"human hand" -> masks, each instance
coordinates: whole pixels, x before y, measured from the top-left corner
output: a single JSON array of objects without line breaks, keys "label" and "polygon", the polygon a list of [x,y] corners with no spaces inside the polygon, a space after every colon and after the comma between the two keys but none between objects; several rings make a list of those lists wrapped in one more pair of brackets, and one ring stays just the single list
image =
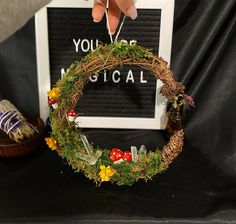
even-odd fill
[{"label": "human hand", "polygon": [[[109,23],[111,34],[114,34],[119,23],[121,12],[122,11],[125,15],[130,17],[133,20],[137,18],[137,11],[135,5],[134,0],[108,0],[109,2],[109,6],[108,13]],[[92,12],[92,15],[94,22],[100,22],[100,21],[104,15],[105,10],[107,2],[107,0],[94,0],[94,4]]]}]

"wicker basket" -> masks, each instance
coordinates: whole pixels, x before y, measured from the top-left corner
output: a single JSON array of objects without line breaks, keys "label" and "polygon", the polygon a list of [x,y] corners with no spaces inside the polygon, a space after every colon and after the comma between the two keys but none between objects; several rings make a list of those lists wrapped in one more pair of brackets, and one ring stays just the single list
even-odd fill
[{"label": "wicker basket", "polygon": [[29,121],[30,122],[38,128],[39,132],[39,133],[30,138],[25,140],[20,143],[10,142],[6,144],[7,143],[4,144],[2,140],[1,142],[1,136],[6,138],[6,134],[1,131],[0,139],[0,157],[4,157],[5,158],[21,156],[29,153],[37,148],[42,138],[43,132],[45,127],[43,121],[39,118],[36,118],[32,119],[28,119]]}]

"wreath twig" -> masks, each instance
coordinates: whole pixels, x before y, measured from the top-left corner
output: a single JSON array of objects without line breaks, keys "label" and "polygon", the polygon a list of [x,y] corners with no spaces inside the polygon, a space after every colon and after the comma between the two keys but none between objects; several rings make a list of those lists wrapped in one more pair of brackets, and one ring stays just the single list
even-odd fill
[{"label": "wreath twig", "polygon": [[[167,67],[167,62],[162,59],[155,56],[148,50],[136,45],[130,45],[123,43],[114,43],[109,45],[100,45],[95,51],[91,52],[80,61],[76,62],[70,66],[63,78],[57,82],[56,87],[51,90],[48,94],[50,103],[53,107],[50,112],[50,117],[52,130],[51,137],[46,139],[47,143],[49,147],[56,150],[61,157],[66,158],[68,162],[77,172],[82,171],[89,179],[93,179],[97,184],[106,181],[116,182],[119,185],[131,185],[139,179],[148,180],[158,173],[163,172],[182,150],[184,137],[184,133],[182,125],[180,112],[183,106],[193,105],[192,98],[184,94],[185,88],[183,84],[176,81],[171,70]],[[74,120],[76,113],[74,109],[82,95],[85,84],[88,82],[90,76],[97,75],[104,70],[110,70],[118,66],[124,65],[136,65],[145,69],[162,81],[163,85],[160,92],[164,96],[171,105],[171,109],[168,113],[169,121],[167,127],[171,134],[168,144],[163,147],[162,151],[159,150],[146,152],[145,148],[138,150],[133,147],[133,154],[116,149],[111,150],[94,148],[89,144],[86,138],[81,132]]]}]

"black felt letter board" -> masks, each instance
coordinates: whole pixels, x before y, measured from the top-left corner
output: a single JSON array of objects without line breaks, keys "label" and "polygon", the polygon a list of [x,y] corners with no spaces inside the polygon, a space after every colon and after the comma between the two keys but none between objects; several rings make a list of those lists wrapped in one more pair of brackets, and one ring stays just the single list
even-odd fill
[{"label": "black felt letter board", "polygon": [[[93,77],[89,83],[85,87],[83,97],[79,102],[77,109],[81,116],[120,117],[154,118],[155,112],[156,88],[156,81],[153,75],[150,75],[146,70],[133,66],[124,66],[116,68],[111,71],[105,71],[100,74],[98,78]],[[48,26],[49,44],[50,66],[51,83],[52,87],[60,77],[62,67],[66,70],[74,61],[79,60],[91,50],[94,50],[99,43],[110,43],[110,39],[106,27],[106,22],[105,18],[99,23],[94,23],[91,16],[91,9],[87,8],[48,8]],[[138,9],[138,18],[134,21],[126,17],[123,27],[119,36],[119,40],[124,39],[128,41],[137,40],[138,44],[147,48],[151,48],[154,53],[158,55],[161,13],[161,9]]]}]

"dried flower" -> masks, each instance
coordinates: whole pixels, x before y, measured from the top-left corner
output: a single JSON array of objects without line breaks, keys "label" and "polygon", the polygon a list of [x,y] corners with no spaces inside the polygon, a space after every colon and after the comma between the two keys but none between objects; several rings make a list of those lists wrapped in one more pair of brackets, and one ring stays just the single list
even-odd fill
[{"label": "dried flower", "polygon": [[185,93],[183,97],[185,101],[185,106],[188,110],[190,107],[195,107],[195,105],[194,101],[192,97],[186,94]]},{"label": "dried flower", "polygon": [[105,167],[106,166],[102,165],[100,167],[99,177],[100,175],[101,181],[108,181],[110,180],[110,176],[111,178],[115,173],[116,171],[109,166]]},{"label": "dried flower", "polygon": [[57,148],[57,141],[53,138],[45,138],[45,140],[48,146],[51,150],[56,150]]},{"label": "dried flower", "polygon": [[55,87],[51,89],[52,90],[47,93],[49,98],[52,99],[57,99],[58,98],[60,94],[60,90],[59,87]]}]

